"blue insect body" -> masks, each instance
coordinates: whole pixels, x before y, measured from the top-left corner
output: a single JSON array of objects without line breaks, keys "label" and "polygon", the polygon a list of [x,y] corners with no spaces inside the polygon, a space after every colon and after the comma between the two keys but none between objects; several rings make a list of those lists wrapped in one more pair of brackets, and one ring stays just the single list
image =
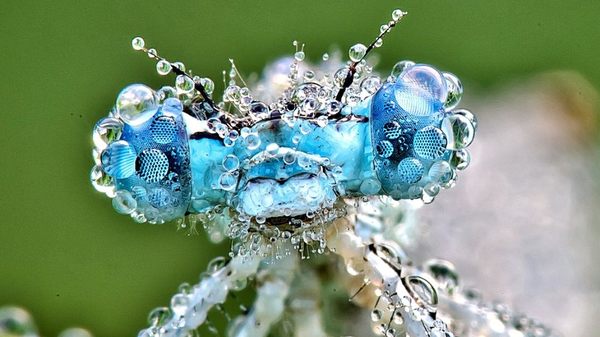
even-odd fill
[{"label": "blue insect body", "polygon": [[267,70],[264,80],[257,87],[257,98],[245,85],[240,87],[235,80],[240,75],[232,62],[229,86],[224,89],[223,102],[216,104],[212,101],[213,81],[186,73],[183,64],[170,62],[159,56],[154,49],[146,49],[141,38],[134,39],[133,46],[157,60],[157,71],[163,75],[173,71],[177,76],[175,87],[165,87],[155,91],[142,84],[133,84],[122,90],[110,115],[97,123],[94,133],[96,167],[92,169],[92,181],[95,187],[113,199],[113,205],[118,212],[129,214],[138,222],[161,223],[193,214],[223,214],[231,222],[224,231],[232,238],[245,238],[275,228],[288,233],[280,236],[292,238],[310,228],[309,236],[322,243],[324,228],[314,228],[344,214],[344,203],[353,198],[387,196],[396,199],[419,199],[430,203],[441,189],[452,187],[457,171],[468,166],[469,156],[465,149],[472,141],[476,125],[475,117],[468,110],[454,110],[462,94],[462,86],[455,76],[425,65],[403,60],[395,66],[391,76],[383,79],[373,73],[364,57],[403,15],[396,15],[393,21],[370,46],[356,45],[349,49],[350,62],[345,65],[335,60],[325,61],[313,70],[303,69],[304,51],[297,51],[294,59],[283,59]]}]

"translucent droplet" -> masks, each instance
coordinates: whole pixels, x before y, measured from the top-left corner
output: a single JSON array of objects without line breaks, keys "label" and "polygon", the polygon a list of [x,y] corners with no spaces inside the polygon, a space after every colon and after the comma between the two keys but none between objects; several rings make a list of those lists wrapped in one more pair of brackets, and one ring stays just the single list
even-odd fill
[{"label": "translucent droplet", "polygon": [[263,119],[267,118],[269,113],[269,109],[267,105],[264,103],[259,101],[255,101],[250,104],[250,107],[249,112],[257,119]]},{"label": "translucent droplet", "polygon": [[59,337],[93,337],[93,335],[88,331],[82,328],[70,328],[61,332],[58,336]]},{"label": "translucent droplet", "polygon": [[168,323],[172,315],[170,308],[166,307],[157,307],[150,312],[148,316],[148,324],[149,324],[154,327],[158,327],[163,326],[167,323]]},{"label": "translucent droplet", "polygon": [[162,59],[157,62],[156,67],[157,73],[160,75],[166,75],[170,73],[171,69],[171,64],[167,61]]},{"label": "translucent droplet", "polygon": [[468,167],[469,164],[471,159],[469,151],[466,149],[462,149],[453,152],[451,157],[450,160],[450,164],[455,168],[459,170],[462,170]]},{"label": "translucent droplet", "polygon": [[294,56],[295,60],[299,62],[303,61],[305,57],[305,53],[303,51],[299,51],[294,54]]},{"label": "translucent droplet", "polygon": [[360,186],[360,192],[364,195],[374,195],[378,193],[381,189],[381,183],[377,180],[372,178],[368,178],[364,180],[363,181]]},{"label": "translucent droplet", "polygon": [[453,171],[448,162],[444,161],[438,161],[433,163],[429,170],[428,174],[431,180],[442,184],[446,183],[451,180],[453,175]]},{"label": "translucent droplet", "polygon": [[152,59],[155,58],[156,58],[157,54],[157,50],[153,48],[151,48],[147,50],[147,56]]},{"label": "translucent droplet", "polygon": [[322,60],[325,61],[327,61],[329,59],[329,55],[328,53],[324,53],[322,56]]},{"label": "translucent droplet", "polygon": [[190,77],[183,75],[178,75],[176,79],[176,88],[181,92],[185,93],[189,93],[193,91],[195,86],[193,81]]},{"label": "translucent droplet", "polygon": [[467,118],[471,123],[476,130],[478,126],[478,121],[475,115],[470,111],[466,109],[458,109],[453,111],[453,114],[457,115],[461,115]]},{"label": "translucent droplet", "polygon": [[171,299],[171,309],[176,317],[179,317],[184,316],[188,308],[189,303],[189,299],[187,295],[181,294],[175,294]]},{"label": "translucent droplet", "polygon": [[8,306],[0,308],[0,336],[4,336],[8,337],[13,336],[37,336],[38,334],[32,316],[26,311],[18,307],[11,306]]},{"label": "translucent droplet", "polygon": [[382,314],[381,310],[377,309],[373,309],[371,313],[371,319],[373,322],[377,322],[381,320],[382,318]]},{"label": "translucent droplet", "polygon": [[162,86],[157,92],[157,97],[160,103],[161,102],[162,102],[169,98],[176,98],[177,94],[176,89],[170,86]]},{"label": "translucent droplet", "polygon": [[424,265],[426,270],[434,277],[437,282],[438,287],[447,291],[451,294],[454,289],[458,286],[459,280],[458,274],[453,264],[447,261],[443,260],[436,259],[432,259],[427,261]]},{"label": "translucent droplet", "polygon": [[93,186],[96,190],[100,192],[109,194],[114,195],[115,185],[114,187],[113,179],[102,170],[100,166],[94,166],[90,174],[90,179]]},{"label": "translucent droplet", "polygon": [[411,61],[405,60],[397,63],[393,66],[391,74],[392,77],[396,78],[406,69],[415,65],[415,63]]},{"label": "translucent droplet", "polygon": [[446,84],[448,92],[447,98],[444,104],[444,108],[448,111],[456,107],[459,103],[462,97],[463,93],[463,88],[462,84],[458,78],[454,75],[446,72],[442,74],[446,80]]},{"label": "translucent droplet", "polygon": [[246,145],[249,150],[253,150],[257,149],[260,145],[261,141],[258,135],[254,133],[250,133],[244,140]]},{"label": "translucent droplet", "polygon": [[376,93],[379,88],[381,85],[381,81],[379,77],[375,76],[369,76],[364,79],[361,83],[361,89],[365,92],[370,95]]},{"label": "translucent droplet", "polygon": [[434,99],[441,103],[446,101],[448,94],[446,81],[442,74],[436,69],[430,66],[418,64],[408,68],[403,71],[398,78],[398,82],[403,84],[405,87],[410,88],[418,89],[421,95],[426,94],[430,95],[430,99]]},{"label": "translucent droplet", "polygon": [[334,81],[337,86],[342,87],[348,74],[348,68],[340,68],[342,69],[338,69],[334,75]]},{"label": "translucent droplet", "polygon": [[226,173],[221,174],[219,178],[219,185],[221,189],[228,191],[233,191],[237,184],[237,179],[233,174],[229,172],[224,172]]},{"label": "translucent droplet", "polygon": [[115,196],[112,200],[112,204],[114,208],[118,213],[123,214],[131,214],[137,207],[137,201],[133,197],[129,191],[125,190],[118,190],[115,195]]},{"label": "translucent droplet", "polygon": [[209,78],[202,78],[200,81],[200,82],[203,86],[205,89],[205,90],[209,95],[213,93],[214,89],[214,82]]},{"label": "translucent droplet", "polygon": [[183,72],[187,71],[186,70],[185,64],[181,62],[177,61],[179,62],[173,62],[175,63],[171,64]]},{"label": "translucent droplet", "polygon": [[288,151],[288,152],[284,154],[283,159],[284,163],[288,165],[290,165],[294,163],[296,159],[296,156],[294,152],[290,151]]},{"label": "translucent droplet", "polygon": [[96,125],[94,129],[93,136],[93,141],[96,149],[101,151],[107,147],[109,143],[120,139],[123,127],[123,123],[119,120],[115,118],[109,117],[100,120]]},{"label": "translucent droplet", "polygon": [[349,50],[349,57],[351,61],[356,62],[360,61],[365,55],[368,48],[364,45],[359,43],[352,46]]},{"label": "translucent droplet", "polygon": [[152,89],[142,84],[133,84],[123,89],[118,96],[116,102],[116,111],[119,118],[131,125],[139,125],[150,119],[156,111],[157,105],[157,99]]},{"label": "translucent droplet", "polygon": [[141,50],[144,48],[145,44],[145,42],[143,38],[141,37],[134,37],[131,42],[131,44],[134,50]]},{"label": "translucent droplet", "polygon": [[226,156],[225,157],[222,162],[223,167],[226,171],[231,172],[237,170],[239,167],[239,158],[236,156],[231,154]]},{"label": "translucent droplet", "polygon": [[464,116],[456,114],[444,117],[441,127],[447,138],[447,148],[454,150],[461,149],[470,145],[473,140],[475,132],[473,124]]},{"label": "translucent droplet", "polygon": [[405,14],[402,10],[398,9],[395,9],[392,13],[392,19],[395,21],[397,21],[401,19]]}]

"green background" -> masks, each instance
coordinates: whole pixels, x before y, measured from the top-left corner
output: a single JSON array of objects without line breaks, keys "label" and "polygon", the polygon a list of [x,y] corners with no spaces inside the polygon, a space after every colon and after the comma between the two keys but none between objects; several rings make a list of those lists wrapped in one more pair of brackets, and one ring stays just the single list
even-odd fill
[{"label": "green background", "polygon": [[486,89],[545,70],[561,69],[576,70],[599,88],[600,1],[539,0],[467,1],[235,1],[28,1],[2,0],[0,7],[0,141],[0,211],[0,304],[17,304],[31,311],[43,335],[52,336],[68,326],[84,326],[98,336],[136,336],[151,308],[167,304],[179,283],[195,281],[210,259],[227,251],[229,245],[214,246],[202,235],[190,238],[170,225],[139,224],[114,212],[108,199],[93,190],[88,179],[91,166],[91,129],[98,119],[105,116],[119,90],[131,82],[142,82],[157,88],[174,80],[156,75],[153,62],[129,48],[132,36],[143,35],[148,43],[173,60],[181,60],[196,73],[212,77],[221,91],[221,71],[228,68],[228,59],[233,57],[243,74],[259,71],[266,63],[292,51],[291,40],[305,41],[307,58],[315,61],[334,44],[345,50],[356,42],[368,43],[397,6],[411,12],[377,52],[381,55],[380,69],[389,69],[397,60],[410,59],[433,64],[456,73],[471,88]]}]

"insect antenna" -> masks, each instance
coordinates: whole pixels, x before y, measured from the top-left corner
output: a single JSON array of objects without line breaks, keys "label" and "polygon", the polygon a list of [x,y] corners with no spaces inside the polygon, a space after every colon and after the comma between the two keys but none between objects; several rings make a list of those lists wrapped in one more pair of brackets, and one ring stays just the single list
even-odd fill
[{"label": "insect antenna", "polygon": [[[399,9],[397,9],[392,12],[392,19],[387,24],[382,26],[379,34],[366,48],[363,55],[359,59],[352,62],[349,67],[345,78],[341,87],[336,96],[337,101],[341,102],[343,96],[347,88],[348,88],[352,85],[356,71],[358,64],[364,60],[374,48],[379,47],[383,43],[383,39],[396,25],[407,13]],[[361,47],[365,48],[364,46]]]},{"label": "insect antenna", "polygon": [[160,75],[165,75],[172,71],[174,74],[184,76],[191,80],[194,84],[194,88],[199,92],[203,99],[214,112],[218,111],[218,109],[214,102],[208,93],[204,85],[199,81],[195,81],[191,75],[185,72],[185,68],[183,64],[179,62],[171,62],[159,55],[156,49],[152,48],[149,49],[145,47],[145,42],[143,38],[139,37],[135,37],[132,41],[132,46],[134,50],[145,52],[150,58],[158,60],[157,66],[157,70]]}]

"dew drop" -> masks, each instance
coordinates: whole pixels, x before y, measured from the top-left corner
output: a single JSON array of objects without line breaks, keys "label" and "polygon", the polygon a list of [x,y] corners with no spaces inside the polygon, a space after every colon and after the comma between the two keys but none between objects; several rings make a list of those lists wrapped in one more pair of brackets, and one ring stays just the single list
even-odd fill
[{"label": "dew drop", "polygon": [[299,62],[303,61],[305,57],[305,53],[303,51],[299,51],[294,54],[294,56],[295,60]]},{"label": "dew drop", "polygon": [[145,44],[145,42],[143,38],[141,37],[134,37],[131,42],[131,44],[134,50],[141,50],[144,48]]},{"label": "dew drop", "polygon": [[324,53],[322,56],[322,60],[325,61],[329,60],[329,55],[328,53]]},{"label": "dew drop", "polygon": [[157,106],[157,99],[152,89],[142,84],[133,84],[123,89],[117,97],[116,104],[117,116],[130,125],[138,125],[150,119],[153,115]]},{"label": "dew drop", "polygon": [[395,21],[397,21],[401,19],[405,14],[402,10],[398,9],[395,9],[392,13],[392,19]]},{"label": "dew drop", "polygon": [[349,50],[349,57],[353,62],[357,62],[361,60],[365,55],[366,53],[367,47],[362,44],[359,43],[352,46]]},{"label": "dew drop", "polygon": [[163,76],[169,74],[171,70],[171,65],[168,61],[164,60],[159,60],[156,65],[156,69],[158,74]]},{"label": "dew drop", "polygon": [[183,75],[178,75],[176,79],[176,88],[180,91],[184,93],[189,93],[193,91],[194,89],[194,83],[192,79],[187,76]]}]

